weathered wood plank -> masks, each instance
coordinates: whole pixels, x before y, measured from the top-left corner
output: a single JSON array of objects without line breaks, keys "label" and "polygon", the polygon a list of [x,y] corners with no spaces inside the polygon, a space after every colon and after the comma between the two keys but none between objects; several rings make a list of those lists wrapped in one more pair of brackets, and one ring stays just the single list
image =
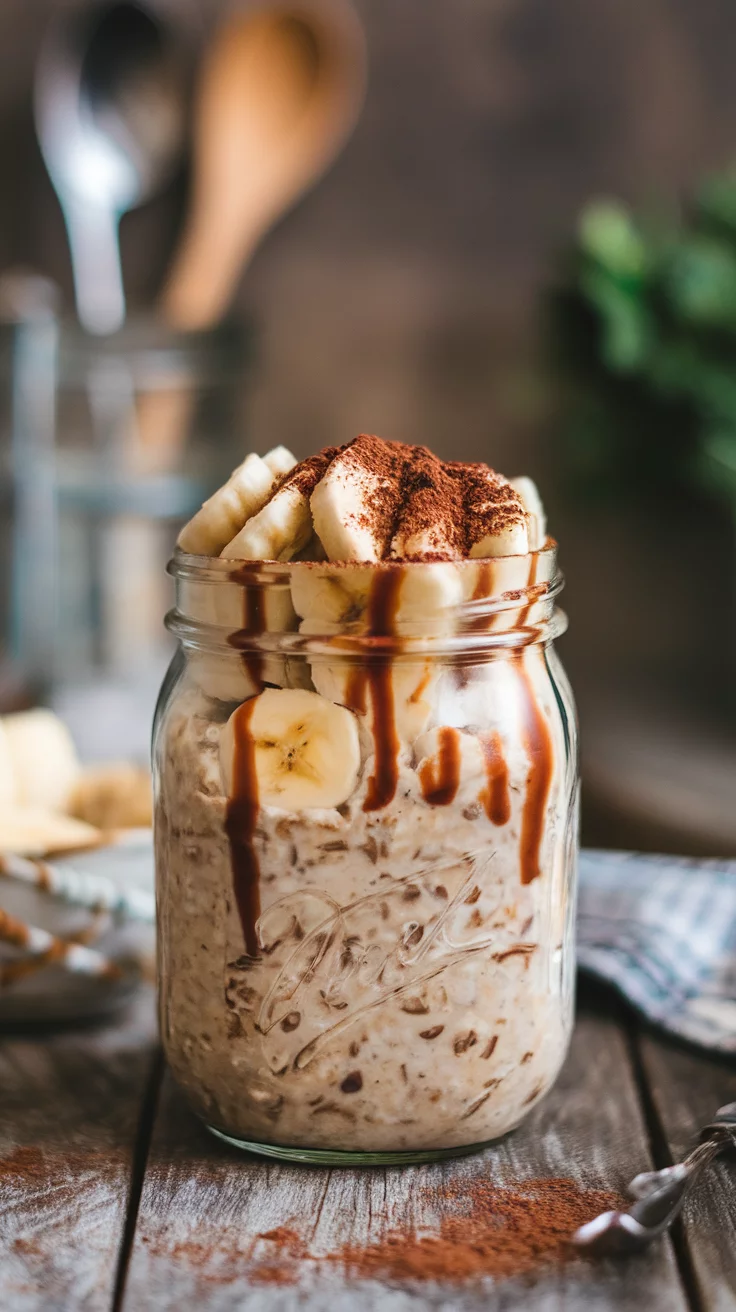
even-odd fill
[{"label": "weathered wood plank", "polygon": [[[640,1039],[642,1063],[655,1109],[674,1161],[683,1156],[691,1145],[700,1127],[710,1119],[719,1106],[736,1099],[736,1070],[721,1061],[710,1060],[648,1035]],[[686,1204],[683,1216],[684,1235],[701,1304],[707,1312],[733,1312],[736,1308],[736,1160],[732,1159],[716,1164],[699,1182],[695,1195]]]},{"label": "weathered wood plank", "polygon": [[151,990],[144,990],[125,1019],[105,1029],[58,1032],[51,1036],[0,1038],[0,1312],[106,1311],[111,1307],[126,1210],[139,1117],[155,1051],[155,1026]]},{"label": "weathered wood plank", "polygon": [[[541,1177],[570,1177],[590,1188],[619,1188],[649,1161],[645,1133],[624,1037],[614,1020],[583,1017],[577,1028],[569,1060],[555,1090],[516,1134],[481,1155],[426,1167],[332,1171],[284,1166],[238,1155],[215,1143],[190,1115],[169,1079],[166,1083],[154,1130],[123,1306],[126,1312],[145,1306],[160,1310],[201,1307],[210,1312],[290,1312],[295,1309],[401,1312],[411,1308],[477,1309],[537,1312],[620,1309],[679,1312],[687,1307],[668,1241],[632,1264],[597,1264],[577,1261],[532,1280],[447,1285],[358,1278],[334,1258],[348,1242],[358,1246],[379,1241],[389,1232],[413,1224],[423,1232],[436,1233],[443,1211],[462,1215],[462,1185],[480,1173],[502,1187]],[[461,1184],[460,1197],[427,1205],[428,1186],[454,1180]],[[280,1226],[294,1233],[293,1256],[284,1255],[267,1236]]]}]

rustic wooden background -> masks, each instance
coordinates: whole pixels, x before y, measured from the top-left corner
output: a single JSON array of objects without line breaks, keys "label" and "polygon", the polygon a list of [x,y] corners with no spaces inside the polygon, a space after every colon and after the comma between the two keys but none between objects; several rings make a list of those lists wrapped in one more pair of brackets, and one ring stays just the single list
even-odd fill
[{"label": "rustic wooden background", "polygon": [[[370,93],[359,129],[333,173],[269,236],[241,288],[239,302],[261,325],[258,363],[249,383],[249,438],[257,449],[285,440],[303,455],[317,445],[345,440],[364,428],[495,464],[510,475],[524,469],[540,477],[554,511],[552,528],[563,544],[572,627],[563,651],[585,710],[621,680],[671,682],[722,719],[733,678],[727,600],[733,576],[732,534],[726,519],[702,507],[683,521],[676,508],[654,505],[636,517],[626,506],[606,515],[567,504],[555,473],[556,446],[523,381],[534,350],[536,301],[583,202],[594,193],[610,193],[643,203],[678,194],[706,169],[728,162],[736,148],[736,84],[732,70],[736,16],[730,0],[416,0],[356,0],[367,30],[371,61]],[[61,216],[34,139],[31,108],[32,61],[53,0],[1,0],[0,19],[0,265],[31,264],[59,279],[70,295],[70,271]],[[135,302],[149,300],[160,280],[181,207],[183,184],[123,222],[127,285]],[[204,37],[219,0],[162,0]]]}]

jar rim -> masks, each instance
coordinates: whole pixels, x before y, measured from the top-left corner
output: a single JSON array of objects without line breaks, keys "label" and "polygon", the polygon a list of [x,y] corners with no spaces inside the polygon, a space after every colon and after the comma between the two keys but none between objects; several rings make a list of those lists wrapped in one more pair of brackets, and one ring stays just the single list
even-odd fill
[{"label": "jar rim", "polygon": [[378,561],[329,560],[311,561],[293,559],[285,561],[267,560],[243,560],[218,556],[210,557],[185,552],[177,547],[166,568],[169,576],[201,582],[242,582],[245,575],[257,582],[257,575],[263,575],[263,582],[292,571],[333,571],[337,574],[348,570],[376,573],[398,570],[416,572],[444,566],[468,571],[482,565],[503,567],[503,562],[519,562],[524,560],[540,562],[551,561],[555,567],[554,579],[559,575],[556,568],[558,545],[556,540],[548,536],[543,547],[526,553],[512,554],[494,557],[453,559],[385,559]]},{"label": "jar rim", "polygon": [[[482,649],[506,649],[551,641],[567,629],[566,615],[554,604],[565,582],[557,566],[557,543],[549,537],[542,549],[521,555],[458,561],[388,561],[374,562],[290,561],[243,561],[194,555],[177,550],[167,568],[177,583],[177,606],[166,618],[167,628],[186,645],[242,651],[291,650],[294,654],[335,655],[336,641],[344,653],[371,652],[377,657],[410,657],[424,651],[466,653]],[[359,583],[355,591],[355,603],[337,618],[318,606],[315,618],[295,599],[311,573],[318,579],[338,579],[349,572],[351,579],[345,591],[351,595],[357,573],[372,579],[392,573],[402,576],[401,590],[382,589],[393,598],[386,616],[381,603],[371,617],[373,590]],[[275,600],[289,592],[293,595],[294,627],[284,627],[283,621],[265,622],[267,598],[272,594]],[[444,588],[443,571],[452,571],[454,586]],[[429,592],[419,585],[430,580]],[[309,616],[309,626],[298,617]]]}]

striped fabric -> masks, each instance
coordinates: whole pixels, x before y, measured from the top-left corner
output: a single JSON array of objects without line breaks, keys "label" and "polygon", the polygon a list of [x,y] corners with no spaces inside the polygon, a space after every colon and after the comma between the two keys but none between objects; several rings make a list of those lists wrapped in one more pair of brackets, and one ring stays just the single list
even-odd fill
[{"label": "striped fabric", "polygon": [[736,1054],[736,861],[707,860],[588,850],[581,854],[578,923],[578,967],[610,983],[650,1021],[684,1040],[710,1050]]}]

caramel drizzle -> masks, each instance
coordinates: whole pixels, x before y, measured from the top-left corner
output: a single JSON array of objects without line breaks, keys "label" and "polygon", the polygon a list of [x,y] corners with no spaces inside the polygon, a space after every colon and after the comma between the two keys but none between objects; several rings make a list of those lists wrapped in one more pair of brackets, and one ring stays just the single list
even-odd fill
[{"label": "caramel drizzle", "polygon": [[225,827],[230,847],[234,895],[248,955],[254,958],[260,956],[256,926],[260,913],[260,867],[253,843],[258,810],[258,789],[255,756],[255,745],[250,730],[250,722],[255,706],[255,699],[250,699],[241,705],[233,715],[234,746],[232,794],[227,803]]},{"label": "caramel drizzle", "polygon": [[439,748],[437,756],[424,762],[419,773],[421,787],[424,800],[431,805],[449,805],[454,799],[459,788],[461,759],[459,733],[454,727],[444,727],[439,730]]},{"label": "caramel drizzle", "polygon": [[483,753],[486,773],[487,785],[480,795],[479,799],[484,807],[488,819],[496,826],[502,826],[508,822],[511,811],[508,767],[504,756],[501,736],[498,731],[480,736],[480,742]]},{"label": "caramel drizzle", "polygon": [[540,875],[540,853],[545,824],[546,812],[553,771],[553,744],[548,722],[539,705],[524,660],[523,650],[514,656],[513,662],[524,690],[524,718],[523,737],[525,750],[529,761],[529,770],[522,816],[520,847],[521,883],[527,885]]},{"label": "caramel drizzle", "polygon": [[371,583],[367,619],[367,638],[375,640],[376,650],[367,653],[364,665],[355,665],[349,675],[346,690],[346,706],[363,715],[366,710],[368,693],[371,701],[375,755],[375,772],[369,779],[363,810],[367,812],[378,810],[387,805],[394,797],[398,780],[399,737],[396,728],[393,694],[391,653],[400,648],[394,632],[403,572],[399,566],[376,571]]}]

